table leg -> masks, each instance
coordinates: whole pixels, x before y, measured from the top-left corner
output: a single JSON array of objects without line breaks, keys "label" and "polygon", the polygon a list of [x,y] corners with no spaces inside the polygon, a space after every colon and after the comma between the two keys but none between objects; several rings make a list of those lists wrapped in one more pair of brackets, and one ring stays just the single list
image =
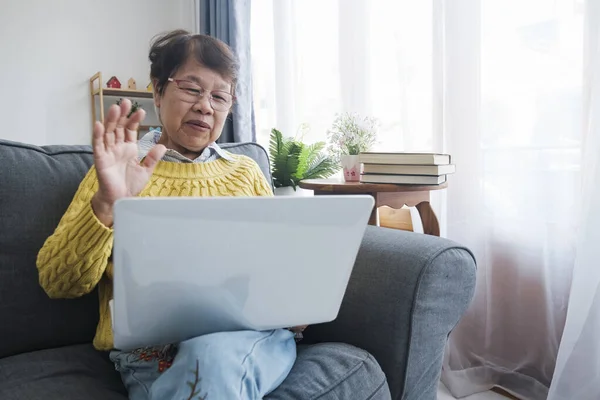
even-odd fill
[{"label": "table leg", "polygon": [[431,206],[429,201],[425,201],[415,205],[418,211],[421,218],[424,233],[429,235],[440,236],[440,229],[439,222]]}]

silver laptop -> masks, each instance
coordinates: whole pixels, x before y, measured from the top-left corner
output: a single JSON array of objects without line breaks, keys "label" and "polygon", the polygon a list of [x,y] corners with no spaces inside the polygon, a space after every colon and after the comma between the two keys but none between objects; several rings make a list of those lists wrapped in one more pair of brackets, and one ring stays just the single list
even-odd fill
[{"label": "silver laptop", "polygon": [[374,202],[371,196],[350,195],[344,196],[282,197],[152,198],[130,198],[116,202],[114,210],[114,299],[111,303],[115,349],[127,350],[152,345],[175,343],[194,337],[215,332],[242,330],[265,330],[333,321],[337,316]]}]

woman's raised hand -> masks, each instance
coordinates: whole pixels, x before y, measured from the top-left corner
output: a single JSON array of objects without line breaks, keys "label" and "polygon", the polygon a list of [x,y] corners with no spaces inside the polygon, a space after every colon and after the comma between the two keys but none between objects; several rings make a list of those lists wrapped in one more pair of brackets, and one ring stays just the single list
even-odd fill
[{"label": "woman's raised hand", "polygon": [[101,222],[107,226],[113,226],[113,205],[120,198],[136,196],[143,190],[149,180],[156,165],[166,152],[166,148],[162,145],[156,145],[147,155],[141,164],[138,159],[137,133],[140,122],[145,118],[145,112],[139,109],[128,118],[131,108],[131,102],[127,98],[121,102],[120,106],[115,105],[111,106],[103,123],[96,121],[93,132],[93,143],[94,161],[99,183],[99,189],[92,199],[92,206],[95,213]]}]

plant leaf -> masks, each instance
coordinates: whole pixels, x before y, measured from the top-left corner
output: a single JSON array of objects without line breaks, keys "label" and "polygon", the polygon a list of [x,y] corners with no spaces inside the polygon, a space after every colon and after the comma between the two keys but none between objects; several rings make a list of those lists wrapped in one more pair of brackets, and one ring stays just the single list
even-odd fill
[{"label": "plant leaf", "polygon": [[321,153],[325,150],[326,143],[322,141],[307,145],[293,138],[285,138],[280,131],[272,128],[269,149],[273,181],[273,186],[277,188],[287,186],[291,186],[295,190],[299,182],[304,179],[311,179],[326,178],[334,174],[337,170],[337,165],[334,159]]},{"label": "plant leaf", "polygon": [[284,172],[282,175],[284,179],[283,182],[290,182],[292,187],[296,188],[295,187],[300,180],[296,177],[298,168],[300,161],[300,156],[303,150],[304,146],[300,143],[293,141],[289,143],[288,153]]},{"label": "plant leaf", "polygon": [[281,132],[276,129],[272,129],[271,133],[269,151],[272,171],[273,187],[280,187],[285,185],[286,180],[285,175],[287,160],[289,153],[289,139],[287,142]]},{"label": "plant leaf", "polygon": [[296,175],[297,180],[307,179],[306,175],[309,169],[321,155],[320,154],[325,147],[325,142],[316,142],[316,143],[309,145],[304,146],[303,150],[300,156],[298,169]]},{"label": "plant leaf", "polygon": [[305,174],[303,179],[322,179],[327,178],[334,174],[337,170],[337,165],[334,160],[324,155],[321,155],[313,161],[307,170]]}]

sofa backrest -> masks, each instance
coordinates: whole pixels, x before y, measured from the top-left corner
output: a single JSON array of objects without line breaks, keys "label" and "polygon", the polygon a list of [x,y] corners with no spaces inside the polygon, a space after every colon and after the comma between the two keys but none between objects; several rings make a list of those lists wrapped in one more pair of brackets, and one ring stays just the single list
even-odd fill
[{"label": "sofa backrest", "polygon": [[[91,146],[35,146],[0,139],[0,358],[29,351],[92,341],[98,318],[97,292],[78,299],[68,300],[50,300],[39,285],[36,264],[37,253],[49,235],[51,235],[69,204],[81,180],[93,163]],[[247,155],[256,160],[266,177],[271,182],[268,156],[264,149],[255,143],[225,144],[220,146],[233,153]]]}]

